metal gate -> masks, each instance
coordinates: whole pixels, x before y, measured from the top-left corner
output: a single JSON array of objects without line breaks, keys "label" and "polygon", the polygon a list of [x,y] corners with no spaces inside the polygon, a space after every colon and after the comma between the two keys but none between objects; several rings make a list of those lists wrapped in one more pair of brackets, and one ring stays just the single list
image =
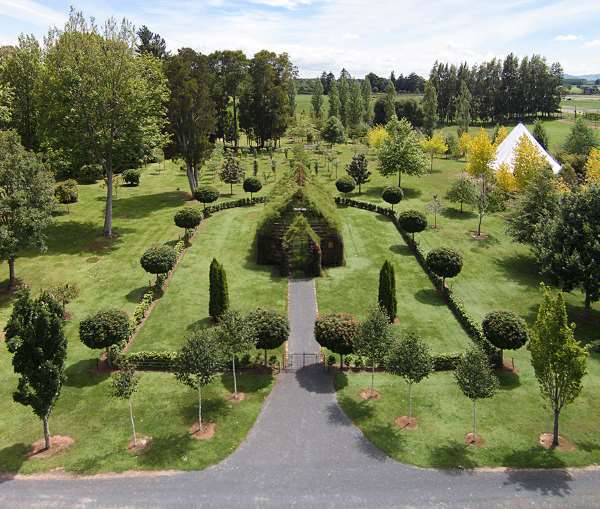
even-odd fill
[{"label": "metal gate", "polygon": [[304,368],[304,367],[322,362],[322,356],[320,352],[318,353],[283,353],[283,370],[288,371],[293,371]]}]

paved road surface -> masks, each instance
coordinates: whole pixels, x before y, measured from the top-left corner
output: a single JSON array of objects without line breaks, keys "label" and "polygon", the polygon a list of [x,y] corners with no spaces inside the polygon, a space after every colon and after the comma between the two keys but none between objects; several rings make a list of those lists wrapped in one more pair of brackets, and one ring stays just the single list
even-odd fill
[{"label": "paved road surface", "polygon": [[[170,475],[69,480],[23,480],[0,483],[0,507],[14,508],[29,507],[141,507],[148,509],[157,507],[178,508],[196,507],[209,508],[392,508],[413,507],[436,508],[494,507],[519,508],[523,507],[600,508],[600,472],[532,471],[478,472],[419,469],[401,464],[388,458],[369,443],[344,415],[337,404],[332,381],[320,365],[314,364],[281,376],[247,440],[237,451],[219,465],[201,472],[179,473]],[[289,352],[316,351],[312,328],[316,308],[313,281],[292,281],[289,288],[291,333]]]}]

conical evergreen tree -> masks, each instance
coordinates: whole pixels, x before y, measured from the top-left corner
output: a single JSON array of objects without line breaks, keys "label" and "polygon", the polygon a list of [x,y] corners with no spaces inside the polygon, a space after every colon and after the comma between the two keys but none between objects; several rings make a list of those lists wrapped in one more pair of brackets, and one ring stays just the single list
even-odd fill
[{"label": "conical evergreen tree", "polygon": [[378,298],[379,306],[383,308],[388,316],[389,320],[393,323],[397,313],[397,303],[395,283],[395,273],[392,264],[386,260],[383,265],[380,271],[379,282],[379,291]]},{"label": "conical evergreen tree", "polygon": [[209,277],[209,314],[214,320],[218,320],[229,307],[229,301],[227,280],[225,271],[222,265],[215,259],[213,259],[210,266]]}]

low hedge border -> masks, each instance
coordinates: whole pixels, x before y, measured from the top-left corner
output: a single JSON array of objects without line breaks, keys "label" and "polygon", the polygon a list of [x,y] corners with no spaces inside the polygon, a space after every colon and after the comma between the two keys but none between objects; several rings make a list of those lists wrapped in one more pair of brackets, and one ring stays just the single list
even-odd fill
[{"label": "low hedge border", "polygon": [[[413,253],[419,264],[436,288],[444,295],[447,306],[470,338],[479,347],[488,355],[492,364],[497,367],[501,360],[500,351],[490,344],[484,336],[480,326],[467,311],[462,301],[448,288],[443,286],[442,279],[432,272],[426,262],[426,255],[421,249],[418,242],[413,240],[409,233],[404,231],[398,222],[395,211],[388,207],[383,207],[372,203],[341,197],[337,197],[335,201],[339,206],[348,206],[381,214],[391,219],[400,234]],[[440,365],[452,365],[452,370],[460,354],[446,354],[440,357]]]}]

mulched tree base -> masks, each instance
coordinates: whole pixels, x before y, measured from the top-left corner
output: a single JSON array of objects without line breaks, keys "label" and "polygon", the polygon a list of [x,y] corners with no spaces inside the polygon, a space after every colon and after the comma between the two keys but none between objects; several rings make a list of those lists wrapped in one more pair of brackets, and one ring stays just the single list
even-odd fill
[{"label": "mulched tree base", "polygon": [[45,449],[45,442],[43,438],[33,443],[30,451],[27,455],[27,459],[45,459],[53,456],[67,449],[74,444],[74,439],[67,436],[55,435],[52,436],[50,441],[51,445],[50,449]]},{"label": "mulched tree base", "polygon": [[478,235],[476,231],[473,231],[469,232],[472,239],[480,241],[487,240],[489,237],[489,235],[483,234]]},{"label": "mulched tree base", "polygon": [[202,426],[200,427],[198,422],[195,422],[189,430],[192,437],[198,440],[210,440],[214,436],[216,429],[216,424],[207,422],[208,423],[202,423]]},{"label": "mulched tree base", "polygon": [[[576,448],[575,444],[559,434],[559,444],[554,450],[563,452],[567,452],[574,451]],[[552,449],[552,445],[553,433],[542,433],[539,438],[539,444],[546,449]]]},{"label": "mulched tree base", "polygon": [[416,417],[400,416],[394,420],[395,425],[401,429],[412,430],[416,429],[418,426],[418,420]]},{"label": "mulched tree base", "polygon": [[369,389],[364,389],[360,391],[360,395],[361,399],[366,400],[378,400],[381,398],[380,394],[377,390],[373,390]]},{"label": "mulched tree base", "polygon": [[134,445],[132,440],[130,440],[127,449],[129,453],[134,454],[139,454],[143,453],[147,451],[151,448],[152,442],[152,437],[140,435],[136,434],[136,444]]},{"label": "mulched tree base", "polygon": [[479,435],[475,435],[472,433],[468,433],[465,438],[465,443],[470,446],[483,447],[485,443],[485,440]]},{"label": "mulched tree base", "polygon": [[236,393],[238,394],[231,394],[228,400],[234,403],[239,403],[245,400],[247,398],[246,397],[245,393],[241,392]]},{"label": "mulched tree base", "polygon": [[516,374],[520,373],[516,366],[513,365],[513,361],[512,360],[504,359],[503,362],[502,371],[510,373]]}]

